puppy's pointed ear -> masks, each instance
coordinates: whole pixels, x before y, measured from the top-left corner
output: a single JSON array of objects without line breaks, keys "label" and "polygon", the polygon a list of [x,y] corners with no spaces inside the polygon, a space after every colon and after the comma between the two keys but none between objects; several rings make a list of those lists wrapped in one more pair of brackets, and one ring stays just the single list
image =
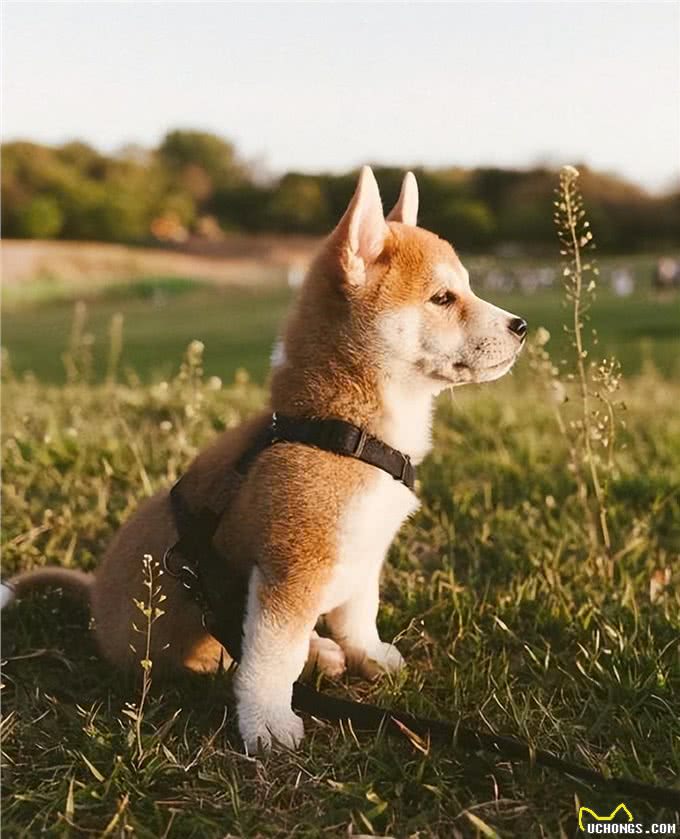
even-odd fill
[{"label": "puppy's pointed ear", "polygon": [[387,218],[388,221],[393,221],[402,223],[411,226],[416,226],[419,200],[417,182],[413,173],[409,171],[404,177],[399,198],[397,202]]},{"label": "puppy's pointed ear", "polygon": [[340,250],[341,265],[348,281],[354,285],[358,285],[365,281],[367,269],[382,253],[389,230],[384,218],[378,185],[370,167],[364,166],[361,170],[356,190],[344,215],[332,235]]}]

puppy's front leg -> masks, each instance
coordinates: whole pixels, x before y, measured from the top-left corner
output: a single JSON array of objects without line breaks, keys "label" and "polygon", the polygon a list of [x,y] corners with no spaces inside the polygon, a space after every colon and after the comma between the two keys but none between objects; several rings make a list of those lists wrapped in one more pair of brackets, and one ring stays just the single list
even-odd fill
[{"label": "puppy's front leg", "polygon": [[331,634],[345,653],[348,668],[371,680],[383,672],[396,672],[405,666],[404,659],[394,645],[381,641],[376,624],[379,602],[379,568],[370,578],[357,587],[348,601],[330,612],[326,616],[326,622]]},{"label": "puppy's front leg", "polygon": [[250,753],[270,747],[273,740],[292,748],[298,744],[304,733],[302,721],[291,709],[293,683],[303,670],[309,651],[310,636],[317,620],[316,599],[308,589],[301,592],[290,591],[291,583],[285,581],[275,588],[268,586],[256,567],[251,575],[244,631],[242,659],[236,673],[234,686],[237,702],[239,729],[245,745]]}]

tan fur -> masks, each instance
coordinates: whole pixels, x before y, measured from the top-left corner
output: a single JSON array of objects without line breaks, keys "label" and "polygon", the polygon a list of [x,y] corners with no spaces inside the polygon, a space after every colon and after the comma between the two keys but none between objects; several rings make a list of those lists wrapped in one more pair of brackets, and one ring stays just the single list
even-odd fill
[{"label": "tan fur", "polygon": [[[504,333],[505,313],[476,298],[467,285],[467,275],[450,245],[431,233],[413,226],[417,204],[415,181],[406,183],[392,217],[412,222],[384,221],[374,180],[364,171],[351,206],[316,258],[289,319],[283,342],[285,356],[271,377],[271,408],[240,426],[223,434],[191,464],[183,483],[189,502],[198,508],[211,499],[216,486],[229,478],[231,467],[267,421],[270,409],[288,415],[342,418],[399,447],[393,407],[385,402],[391,387],[432,395],[441,387],[502,376],[506,355],[511,366],[521,343]],[[309,643],[341,554],[338,541],[350,503],[377,486],[376,469],[359,461],[298,444],[278,444],[262,452],[249,469],[215,535],[215,546],[224,560],[224,585],[234,574],[257,568],[257,580],[252,581],[249,617],[260,615],[260,624],[249,627],[237,688],[241,700],[264,678],[247,651],[270,637],[293,655],[290,684],[301,669]],[[175,538],[166,489],[145,503],[115,536],[89,588],[97,641],[106,658],[120,668],[134,663],[132,625],[139,617],[132,599],[143,597],[142,557],[148,553],[158,560]],[[214,670],[225,652],[202,627],[200,610],[174,578],[163,577],[166,616],[153,627],[154,673],[185,668],[201,672]],[[286,696],[281,707],[272,710],[261,703],[241,717],[244,740],[255,743],[264,729],[292,745],[300,735],[295,719],[285,713]],[[351,614],[340,602],[330,610],[329,625],[338,629],[338,641],[353,665],[371,674],[363,649],[352,647]],[[312,657],[328,656],[330,671],[342,669],[343,650],[312,636]],[[445,281],[456,284],[459,301],[445,310],[430,302]],[[478,340],[469,339],[459,350],[448,350],[480,318],[486,318]],[[385,645],[385,660],[400,666],[401,658],[391,645]],[[426,441],[419,451],[408,451],[416,460],[427,451],[428,429],[422,429]],[[373,564],[371,574],[378,575],[380,565]]]}]

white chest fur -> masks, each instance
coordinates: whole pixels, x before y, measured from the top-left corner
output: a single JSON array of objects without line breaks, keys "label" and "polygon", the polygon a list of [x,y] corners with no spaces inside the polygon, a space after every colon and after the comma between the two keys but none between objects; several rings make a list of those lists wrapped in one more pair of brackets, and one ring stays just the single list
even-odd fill
[{"label": "white chest fur", "polygon": [[378,574],[388,548],[405,519],[418,508],[419,503],[415,495],[402,484],[383,471],[374,468],[374,472],[350,500],[339,522],[337,538],[337,560],[323,599],[322,613],[330,611],[348,600],[357,589]]},{"label": "white chest fur", "polygon": [[[349,501],[338,525],[336,563],[323,600],[322,614],[348,601],[360,586],[371,585],[376,579],[388,548],[405,519],[418,508],[419,503],[415,495],[406,487],[378,468],[368,470],[364,483]],[[384,442],[410,455],[414,463],[418,463],[429,450],[433,388],[432,383],[408,376],[404,378],[399,375],[400,369],[398,363],[394,370],[384,378],[381,389],[383,414],[373,430]]]}]

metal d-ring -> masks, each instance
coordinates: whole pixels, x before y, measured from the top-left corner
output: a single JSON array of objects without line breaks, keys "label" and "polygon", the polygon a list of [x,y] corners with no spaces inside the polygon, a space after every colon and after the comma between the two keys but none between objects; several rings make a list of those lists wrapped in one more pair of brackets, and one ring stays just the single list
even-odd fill
[{"label": "metal d-ring", "polygon": [[170,564],[170,559],[180,544],[180,542],[176,542],[165,551],[162,562],[163,568],[169,575],[179,580],[183,587],[190,591],[194,589],[199,577],[194,567],[184,562],[175,570]]}]

